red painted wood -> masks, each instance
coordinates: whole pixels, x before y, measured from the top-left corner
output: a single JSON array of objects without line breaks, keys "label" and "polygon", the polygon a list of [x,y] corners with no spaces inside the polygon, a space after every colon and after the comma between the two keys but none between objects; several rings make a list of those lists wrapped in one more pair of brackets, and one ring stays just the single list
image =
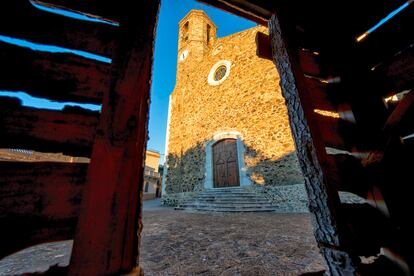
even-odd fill
[{"label": "red painted wood", "polygon": [[3,1],[2,8],[0,11],[0,34],[43,44],[60,46],[65,48],[81,50],[109,57],[112,53],[113,42],[117,34],[117,27],[109,25],[86,21],[70,18],[40,10],[35,7],[27,0],[15,0],[11,1]]},{"label": "red painted wood", "polygon": [[412,43],[409,48],[401,52],[396,55],[389,61],[382,65],[378,70],[380,75],[380,77],[382,72],[387,79],[390,84],[391,91],[401,91],[405,89],[412,89],[414,85],[414,46]]},{"label": "red painted wood", "polygon": [[404,97],[398,104],[386,121],[384,128],[385,131],[390,132],[398,132],[398,130],[402,128],[401,122],[402,123],[410,110],[411,111],[412,111],[414,104],[414,92],[412,91],[407,94]]},{"label": "red painted wood", "polygon": [[318,80],[306,77],[304,81],[309,89],[310,98],[312,99],[312,105],[314,109],[318,109],[323,110],[337,112],[338,108],[336,104],[335,105],[330,97],[334,98],[334,96],[330,95],[326,84],[322,83]]},{"label": "red painted wood", "polygon": [[0,68],[0,90],[19,91],[23,91],[37,97],[46,98],[63,101],[84,102],[101,104],[104,91],[109,90],[109,76],[110,74],[109,65],[99,62],[68,54],[56,54],[34,51],[0,42],[0,62],[2,65]]},{"label": "red painted wood", "polygon": [[138,231],[141,227],[140,213],[141,209],[144,156],[147,137],[148,106],[153,52],[154,32],[159,5],[158,1],[148,1],[141,2],[140,9],[134,9],[128,5],[123,6],[125,16],[120,21],[120,31],[124,34],[116,48],[113,66],[113,78],[110,93],[104,97],[103,109],[95,141],[87,179],[87,186],[82,204],[80,217],[74,244],[69,275],[109,275],[129,272],[137,264],[139,235]]},{"label": "red painted wood", "polygon": [[11,100],[5,97],[0,97],[0,147],[5,148],[13,148],[30,149],[45,152],[62,152],[74,156],[89,156],[91,152],[96,127],[98,123],[99,113],[76,108],[67,108],[63,112],[22,107],[17,100]]},{"label": "red painted wood", "polygon": [[319,57],[309,50],[301,49],[299,50],[298,51],[298,61],[302,69],[304,74],[310,75],[316,77],[321,77],[320,75],[321,73],[318,58]]},{"label": "red painted wood", "polygon": [[0,258],[29,246],[39,243],[73,238],[82,198],[82,193],[85,182],[88,164],[43,162],[0,162],[0,245]]}]

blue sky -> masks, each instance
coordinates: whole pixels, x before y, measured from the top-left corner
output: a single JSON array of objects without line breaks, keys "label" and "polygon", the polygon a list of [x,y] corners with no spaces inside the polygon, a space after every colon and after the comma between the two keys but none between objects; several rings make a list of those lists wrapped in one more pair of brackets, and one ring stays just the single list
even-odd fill
[{"label": "blue sky", "polygon": [[245,20],[225,12],[205,5],[192,0],[162,0],[159,17],[155,47],[155,53],[151,94],[148,149],[153,149],[159,151],[162,155],[162,163],[164,158],[165,141],[168,112],[168,99],[175,86],[175,80],[177,56],[178,30],[178,22],[192,9],[201,9],[205,11],[218,27],[217,37],[225,36],[257,25],[253,22]]},{"label": "blue sky", "polygon": [[[178,22],[192,9],[201,9],[205,11],[218,27],[217,37],[224,36],[255,26],[255,23],[240,18],[230,14],[197,2],[193,0],[162,0],[157,30],[151,94],[148,149],[152,149],[160,152],[162,157],[160,161],[163,164],[164,156],[165,142],[169,95],[173,91],[175,84],[176,65],[177,57]],[[52,45],[46,45],[25,40],[18,38],[4,36],[0,34],[0,43],[8,43],[38,51],[54,53],[64,53],[76,55],[106,63],[110,63],[112,59],[79,50],[69,49]],[[10,91],[0,90],[0,96],[17,97],[22,100],[22,105],[42,108],[60,110],[65,106],[78,106],[94,110],[100,110],[101,105],[94,105],[74,103],[60,103],[30,96],[30,91]],[[86,20],[105,24],[118,25],[111,22],[99,20],[75,13],[41,6],[33,2],[33,6],[43,11],[54,13],[79,20]]]}]

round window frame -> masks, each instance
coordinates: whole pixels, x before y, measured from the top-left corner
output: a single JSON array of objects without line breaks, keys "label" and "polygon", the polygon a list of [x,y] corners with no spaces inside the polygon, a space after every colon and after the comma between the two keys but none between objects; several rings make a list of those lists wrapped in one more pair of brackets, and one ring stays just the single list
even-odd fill
[{"label": "round window frame", "polygon": [[[227,60],[222,60],[220,61],[219,61],[212,67],[208,76],[208,83],[213,86],[215,86],[219,85],[225,81],[229,75],[230,74],[231,62]],[[226,71],[225,75],[221,79],[217,81],[215,79],[214,80],[216,71],[220,66],[224,66],[226,67]]]},{"label": "round window frame", "polygon": [[189,51],[187,48],[186,50],[182,51],[180,55],[179,56],[179,61],[181,62],[186,61],[184,60],[188,57]]}]

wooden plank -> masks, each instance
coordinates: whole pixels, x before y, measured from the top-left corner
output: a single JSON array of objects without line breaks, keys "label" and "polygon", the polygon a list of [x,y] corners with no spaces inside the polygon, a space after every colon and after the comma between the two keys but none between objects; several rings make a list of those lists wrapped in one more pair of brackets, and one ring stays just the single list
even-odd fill
[{"label": "wooden plank", "polygon": [[67,108],[62,111],[63,112],[22,107],[18,101],[3,96],[0,100],[0,147],[5,148],[13,148],[30,149],[45,152],[61,152],[73,156],[90,156],[96,127],[98,123],[99,113],[77,108]]},{"label": "wooden plank", "polygon": [[122,5],[112,0],[43,0],[40,2],[51,4],[62,8],[87,14],[115,21],[119,21],[122,14],[121,9],[122,11]]},{"label": "wooden plank", "polygon": [[398,248],[395,237],[397,235],[397,231],[392,226],[391,221],[386,218],[379,210],[366,203],[364,204],[351,204],[342,204],[341,209],[342,217],[347,227],[347,245],[360,256],[375,256],[379,254],[381,247],[386,247],[392,244]]},{"label": "wooden plank", "polygon": [[[339,221],[337,211],[340,204],[338,194],[333,185],[327,182],[329,171],[326,167],[326,152],[320,135],[320,131],[314,115],[313,108],[300,66],[298,65],[297,52],[298,46],[294,44],[292,29],[296,26],[285,17],[279,18],[273,14],[269,24],[273,53],[273,58],[280,75],[282,92],[286,101],[292,132],[295,142],[299,161],[304,177],[309,200],[309,207],[312,217],[316,239],[332,275],[351,275],[356,273],[356,266],[351,255],[342,249],[343,240],[339,232]],[[282,11],[279,11],[278,15],[289,16]]]},{"label": "wooden plank", "polygon": [[[317,120],[320,132],[320,136],[325,146],[350,151],[369,151],[382,149],[378,142],[374,143],[372,141],[380,140],[357,124],[352,123],[340,118],[332,117],[332,115],[328,113],[324,115],[320,113],[315,112],[316,120]],[[338,116],[340,114],[332,114]]]},{"label": "wooden plank", "polygon": [[22,39],[43,44],[65,47],[65,48],[81,50],[105,56],[110,57],[112,53],[113,42],[117,34],[117,27],[111,25],[74,19],[40,10],[34,6],[27,0],[14,0],[12,1],[3,1],[2,8],[0,12],[0,35]]},{"label": "wooden plank", "polygon": [[413,89],[414,85],[414,43],[406,49],[398,53],[390,59],[382,64],[375,68],[374,73],[384,84],[387,88],[389,93],[393,93],[404,90]]},{"label": "wooden plank", "polygon": [[269,35],[265,34],[261,32],[258,32],[257,31],[255,41],[256,39],[256,53],[258,57],[271,60],[272,58],[272,52],[270,43],[270,39]]},{"label": "wooden plank", "polygon": [[0,162],[0,225],[3,225],[0,229],[0,258],[27,247],[39,243],[73,238],[81,201],[87,172],[88,164],[82,163],[24,162]]},{"label": "wooden plank", "polygon": [[19,91],[23,91],[35,96],[57,100],[66,101],[96,103],[100,104],[102,101],[103,93],[109,89],[109,65],[67,54],[58,54],[34,51],[28,49],[6,44],[0,42],[0,62],[2,65],[0,69],[0,90]]},{"label": "wooden plank", "polygon": [[401,124],[407,116],[411,110],[411,112],[412,112],[414,105],[414,91],[412,91],[407,94],[404,97],[398,104],[391,114],[388,118],[386,122],[383,130],[389,133],[396,133],[403,128]]},{"label": "wooden plank", "polygon": [[343,154],[340,153],[336,154],[329,154],[327,158],[328,166],[330,168],[329,177],[330,181],[332,181],[339,191],[344,191],[353,193],[367,199],[368,192],[372,188],[372,184],[374,180],[371,176],[375,176],[373,173],[375,170],[369,170],[362,167],[361,162],[362,160],[353,156],[349,154]]},{"label": "wooden plank", "polygon": [[305,74],[317,77],[322,77],[320,68],[319,63],[317,59],[319,55],[315,52],[308,50],[304,49],[300,49],[299,51],[298,49],[298,57],[299,63],[304,73]]},{"label": "wooden plank", "polygon": [[[349,150],[356,145],[355,144],[351,144],[342,137],[343,133],[346,133],[346,123],[339,119],[325,116],[317,114],[317,119],[320,131],[320,135],[325,145],[326,146],[345,150]],[[347,128],[348,131],[352,128]]]},{"label": "wooden plank", "polygon": [[[10,216],[9,218],[0,220],[2,227],[0,231],[1,236],[0,241],[2,246],[0,250],[0,259],[5,257],[25,248],[41,243],[59,241],[73,239],[75,232],[77,222],[77,218],[57,219],[50,219],[45,217],[37,218],[28,218],[25,216]],[[7,225],[7,227],[3,227],[3,225]]]},{"label": "wooden plank", "polygon": [[273,5],[267,1],[251,1],[229,0],[223,0],[219,1],[211,0],[198,0],[198,1],[215,7],[244,18],[252,21],[262,25],[267,25],[267,21],[268,21],[272,13],[271,13]]},{"label": "wooden plank", "polygon": [[[333,112],[337,112],[338,108],[338,104],[337,104],[333,95],[328,90],[327,84],[323,83],[318,80],[313,78],[305,77],[304,81],[308,89],[312,103],[313,108],[316,109],[328,111]],[[301,68],[303,68],[302,66],[301,64]]]},{"label": "wooden plank", "polygon": [[[412,30],[412,27],[414,15],[414,5],[412,4],[400,13],[372,33],[364,40],[356,44],[354,55],[363,63],[368,64],[366,69],[370,69],[393,57],[397,53],[409,47],[414,41]],[[367,29],[363,31],[369,30]]]},{"label": "wooden plank", "polygon": [[105,96],[102,113],[93,149],[92,157],[88,172],[87,185],[82,205],[69,271],[69,275],[112,275],[129,272],[135,267],[138,261],[138,247],[142,225],[141,211],[143,194],[142,188],[143,184],[144,159],[147,134],[149,99],[155,30],[159,5],[159,1],[147,1],[142,2],[139,10],[133,8],[132,2],[122,6],[125,17],[121,18],[120,29],[124,35],[117,46],[113,64],[113,76],[110,93]]}]

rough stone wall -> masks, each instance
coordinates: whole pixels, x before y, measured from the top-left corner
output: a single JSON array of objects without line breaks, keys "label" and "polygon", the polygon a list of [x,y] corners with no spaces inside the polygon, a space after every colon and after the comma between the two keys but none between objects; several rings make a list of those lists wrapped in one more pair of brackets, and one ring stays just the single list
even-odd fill
[{"label": "rough stone wall", "polygon": [[[204,55],[203,59],[200,63],[192,56],[191,45],[188,45],[190,55],[183,61],[178,61],[176,86],[171,97],[171,112],[167,164],[168,170],[166,176],[166,193],[173,193],[199,191],[203,189],[203,183],[205,175],[205,143],[211,139],[214,134],[225,131],[239,131],[246,149],[244,159],[247,169],[247,174],[253,183],[264,185],[280,185],[295,184],[303,182],[297,161],[293,142],[289,126],[285,104],[279,86],[279,77],[272,61],[258,58],[256,54],[255,36],[258,31],[267,33],[267,28],[261,27],[255,27],[245,31],[215,40],[208,53]],[[208,76],[212,67],[220,60],[227,60],[231,62],[230,76],[221,84],[216,86],[208,85]]]},{"label": "rough stone wall", "polygon": [[91,159],[84,157],[77,157],[65,155],[61,153],[46,153],[28,150],[11,149],[7,149],[3,148],[4,149],[0,149],[0,161],[25,161],[29,162],[34,161],[38,162],[47,161],[64,162],[85,163],[89,163]]}]

